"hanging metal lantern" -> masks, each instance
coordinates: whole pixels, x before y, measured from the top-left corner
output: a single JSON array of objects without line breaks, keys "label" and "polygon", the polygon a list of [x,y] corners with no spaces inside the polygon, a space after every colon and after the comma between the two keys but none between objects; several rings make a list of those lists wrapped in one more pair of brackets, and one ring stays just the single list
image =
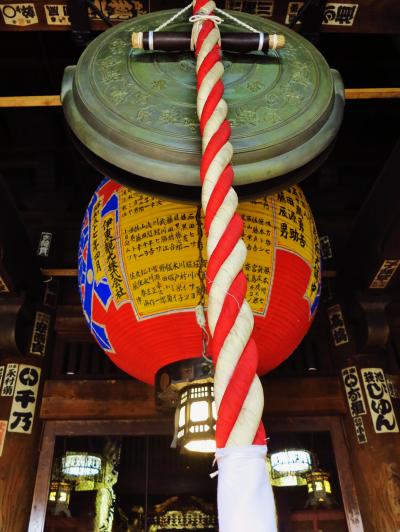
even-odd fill
[{"label": "hanging metal lantern", "polygon": [[272,486],[279,487],[283,487],[304,486],[307,484],[305,478],[302,473],[295,472],[279,473],[272,469],[270,456],[268,454],[267,459],[267,468],[269,475],[270,481]]},{"label": "hanging metal lantern", "polygon": [[[120,24],[98,36],[84,51],[76,67],[67,67],[64,75],[61,98],[66,119],[77,145],[91,164],[104,174],[132,187],[166,197],[179,197],[184,200],[196,200],[200,197],[199,170],[201,147],[195,104],[196,98],[195,60],[192,52],[172,53],[151,52],[131,49],[131,32],[152,30],[172,16],[176,11],[170,10],[145,15]],[[285,35],[286,45],[282,50],[247,54],[223,53],[225,97],[229,110],[228,118],[232,126],[231,140],[234,150],[235,188],[241,197],[284,188],[310,174],[323,162],[342,121],[344,98],[343,86],[339,74],[331,70],[322,56],[314,46],[300,35],[270,20],[243,13],[232,12],[242,21],[262,32]],[[169,25],[168,31],[191,31],[191,25],[185,16]],[[225,18],[221,32],[243,31],[238,25]]]},{"label": "hanging metal lantern", "polygon": [[70,497],[71,489],[71,485],[67,482],[59,481],[55,481],[50,483],[49,499],[48,497],[49,502],[54,503],[60,503],[64,504],[68,507]]},{"label": "hanging metal lantern", "polygon": [[214,370],[211,362],[204,356],[200,358],[188,359],[174,363],[162,368],[157,372],[155,381],[156,403],[157,407],[162,410],[175,408],[175,432],[171,447],[178,447],[183,451],[206,453],[215,452],[215,435],[216,413],[214,398],[213,376]]},{"label": "hanging metal lantern", "polygon": [[289,473],[287,472],[303,473],[311,470],[312,464],[311,453],[304,449],[289,449],[277,452],[271,454],[271,464],[272,470],[278,473]]},{"label": "hanging metal lantern", "polygon": [[179,446],[187,451],[203,453],[214,453],[216,449],[215,438],[216,410],[215,406],[213,384],[197,382],[190,385],[183,389],[180,393],[179,403],[176,413],[176,441]]},{"label": "hanging metal lantern", "polygon": [[74,452],[68,451],[62,458],[61,469],[64,476],[68,477],[81,478],[94,477],[100,473],[102,465],[102,460],[100,456],[83,452]]},{"label": "hanging metal lantern", "polygon": [[330,476],[327,472],[320,469],[315,469],[306,475],[307,486],[308,490],[308,499],[306,507],[316,508],[320,507],[325,508],[329,508],[335,505],[335,501],[332,495],[331,485],[329,480]]},{"label": "hanging metal lantern", "polygon": [[[196,309],[201,298],[201,283],[199,277],[199,238],[195,207],[158,199],[126,188],[110,180],[104,180],[93,197],[84,218],[79,249],[79,284],[84,314],[92,333],[99,344],[116,365],[131,375],[153,385],[158,371],[175,362],[200,357],[203,352],[203,336],[196,319]],[[295,186],[283,192],[240,204],[239,211],[244,221],[244,240],[249,251],[244,269],[249,283],[247,297],[254,314],[254,336],[259,348],[259,375],[265,374],[286,359],[298,345],[310,327],[320,297],[320,271],[319,242],[311,212],[301,189]]]},{"label": "hanging metal lantern", "polygon": [[310,452],[304,449],[288,449],[273,453],[268,457],[271,482],[272,485],[278,487],[299,486],[303,486],[307,484],[304,474],[312,469],[312,457]]}]

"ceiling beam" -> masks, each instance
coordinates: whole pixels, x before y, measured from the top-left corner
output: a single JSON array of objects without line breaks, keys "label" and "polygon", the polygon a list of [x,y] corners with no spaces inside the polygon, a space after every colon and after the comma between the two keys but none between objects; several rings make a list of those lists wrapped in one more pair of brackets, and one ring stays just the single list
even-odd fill
[{"label": "ceiling beam", "polygon": [[[154,392],[153,387],[135,380],[101,380],[93,381],[49,380],[45,383],[40,415],[43,420],[122,419],[165,419],[171,416],[170,412],[160,412],[156,410]],[[340,381],[336,378],[300,378],[295,379],[264,379],[263,383],[265,399],[265,414],[269,416],[326,415],[344,415],[346,406],[340,387]]]},{"label": "ceiling beam", "polygon": [[[0,97],[0,108],[38,107],[61,106],[61,100],[59,95],[54,95],[28,96],[10,96]],[[345,89],[345,99],[387,99],[400,98],[400,88],[396,87],[391,88],[353,88]]]}]

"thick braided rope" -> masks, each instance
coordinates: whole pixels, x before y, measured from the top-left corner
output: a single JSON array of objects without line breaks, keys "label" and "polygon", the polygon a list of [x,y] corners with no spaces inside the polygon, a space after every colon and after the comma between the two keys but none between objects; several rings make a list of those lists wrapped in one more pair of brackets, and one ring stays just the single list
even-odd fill
[{"label": "thick braided rope", "polygon": [[193,29],[196,36],[195,53],[197,57],[197,110],[202,138],[202,161],[201,165],[202,199],[207,237],[208,266],[206,275],[209,297],[207,319],[212,338],[212,355],[215,368],[214,387],[215,398],[218,414],[216,436],[217,447],[265,444],[265,434],[261,419],[263,408],[263,390],[257,374],[258,352],[252,334],[254,321],[251,309],[245,298],[248,283],[242,269],[248,252],[242,239],[243,223],[236,211],[238,198],[232,187],[233,173],[231,162],[233,151],[230,141],[230,123],[226,120],[227,105],[223,98],[224,87],[221,79],[225,71],[221,60],[220,33],[211,17],[215,8],[214,1],[196,0],[194,7],[194,15],[204,15],[203,19],[194,23],[201,26]]}]

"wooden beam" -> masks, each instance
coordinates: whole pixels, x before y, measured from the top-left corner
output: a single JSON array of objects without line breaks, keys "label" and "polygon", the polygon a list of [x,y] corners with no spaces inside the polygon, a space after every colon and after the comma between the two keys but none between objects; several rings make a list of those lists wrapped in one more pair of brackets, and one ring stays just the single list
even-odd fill
[{"label": "wooden beam", "polygon": [[[60,95],[44,95],[42,96],[14,96],[0,97],[0,108],[38,107],[61,106]],[[393,88],[353,88],[345,89],[345,99],[387,99],[400,98],[400,88],[395,87]]]},{"label": "wooden beam", "polygon": [[59,95],[45,95],[41,96],[24,96],[0,97],[0,108],[8,108],[31,107],[56,106],[61,106],[61,101]]},{"label": "wooden beam", "polygon": [[51,277],[73,277],[77,276],[78,272],[78,268],[41,268],[41,272],[44,276]]},{"label": "wooden beam", "polygon": [[345,89],[345,99],[383,99],[400,98],[400,88],[354,88],[350,89]]},{"label": "wooden beam", "polygon": [[[165,419],[170,417],[171,413],[158,412],[155,406],[154,387],[134,380],[76,381],[48,380],[45,384],[40,415],[44,420],[114,419]],[[306,378],[302,379],[264,379],[265,411],[266,416],[297,415],[309,415],[313,416],[330,415],[342,415],[345,411],[345,402],[341,393],[339,380],[335,378]]]},{"label": "wooden beam", "polygon": [[45,384],[40,416],[44,419],[49,420],[104,419],[124,419],[153,418],[157,417],[161,419],[168,416],[156,411],[155,404],[154,389],[150,386],[137,381],[120,381],[116,380],[98,381],[89,381],[85,380],[75,381],[49,380]]},{"label": "wooden beam", "polygon": [[264,392],[265,416],[271,416],[308,415],[312,416],[331,415],[344,415],[346,407],[341,391],[340,382],[336,377],[307,377],[305,378],[296,378],[276,379],[264,378],[262,381]]},{"label": "wooden beam", "polygon": [[[70,268],[41,268],[41,272],[44,276],[53,277],[75,277],[78,273],[78,269]],[[335,278],[337,274],[335,270],[322,270],[322,277],[327,278]]]}]

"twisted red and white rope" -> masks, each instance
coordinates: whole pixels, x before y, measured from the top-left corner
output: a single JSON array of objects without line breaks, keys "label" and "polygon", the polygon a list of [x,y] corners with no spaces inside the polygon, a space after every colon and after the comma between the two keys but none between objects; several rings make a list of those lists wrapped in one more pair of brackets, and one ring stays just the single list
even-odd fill
[{"label": "twisted red and white rope", "polygon": [[196,0],[194,7],[194,15],[200,15],[195,18],[193,36],[197,61],[197,109],[202,139],[202,160],[201,164],[202,204],[205,215],[205,228],[207,235],[208,266],[206,275],[208,296],[208,324],[212,338],[211,349],[215,368],[214,387],[215,399],[218,413],[216,436],[217,447],[265,444],[265,432],[261,420],[263,408],[263,390],[257,374],[258,352],[252,333],[254,321],[251,309],[245,298],[247,287],[247,280],[242,270],[247,254],[246,247],[242,239],[243,223],[236,211],[238,198],[232,186],[234,174],[231,163],[233,149],[229,141],[231,130],[227,117],[227,105],[223,98],[224,86],[221,79],[224,73],[224,68],[221,60],[220,33],[213,16],[215,5],[214,1]]}]

